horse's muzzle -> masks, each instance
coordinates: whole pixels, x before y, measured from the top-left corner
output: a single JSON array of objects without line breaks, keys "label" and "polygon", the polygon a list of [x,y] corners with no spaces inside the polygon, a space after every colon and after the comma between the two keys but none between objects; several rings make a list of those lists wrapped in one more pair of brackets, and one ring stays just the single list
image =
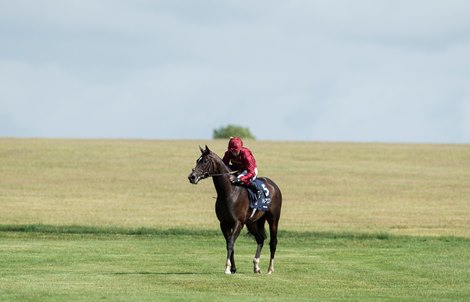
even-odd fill
[{"label": "horse's muzzle", "polygon": [[198,176],[193,173],[195,172],[193,172],[189,174],[188,178],[189,182],[193,184],[197,184],[198,182],[201,178]]}]

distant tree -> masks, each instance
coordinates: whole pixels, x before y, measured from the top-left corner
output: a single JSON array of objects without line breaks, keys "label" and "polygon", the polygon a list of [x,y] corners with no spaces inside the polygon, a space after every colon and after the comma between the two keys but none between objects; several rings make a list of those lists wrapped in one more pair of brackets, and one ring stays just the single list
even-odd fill
[{"label": "distant tree", "polygon": [[237,136],[243,139],[255,139],[255,137],[248,128],[230,124],[225,127],[222,127],[218,129],[214,129],[213,132],[213,138],[216,139],[227,139],[231,137]]}]

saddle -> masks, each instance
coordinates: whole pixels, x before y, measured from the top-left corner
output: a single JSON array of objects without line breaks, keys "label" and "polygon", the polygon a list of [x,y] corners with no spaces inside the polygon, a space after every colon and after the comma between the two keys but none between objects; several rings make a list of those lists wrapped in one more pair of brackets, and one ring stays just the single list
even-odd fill
[{"label": "saddle", "polygon": [[258,199],[257,193],[256,191],[252,189],[247,187],[247,189],[250,201],[250,207],[254,210],[265,211],[269,210],[271,200],[270,195],[270,193],[264,182],[258,179],[254,179],[256,180],[252,180],[252,185],[253,184],[257,187],[259,192],[261,192],[261,193]]}]

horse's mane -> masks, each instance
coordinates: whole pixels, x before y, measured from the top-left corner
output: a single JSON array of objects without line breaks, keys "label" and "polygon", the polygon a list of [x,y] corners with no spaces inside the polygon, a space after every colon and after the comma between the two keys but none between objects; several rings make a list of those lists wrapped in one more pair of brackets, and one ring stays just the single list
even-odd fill
[{"label": "horse's mane", "polygon": [[210,151],[208,155],[209,155],[213,158],[223,166],[225,167],[228,172],[231,172],[232,171],[230,167],[226,165],[225,164],[222,159],[219,155],[212,151]]}]

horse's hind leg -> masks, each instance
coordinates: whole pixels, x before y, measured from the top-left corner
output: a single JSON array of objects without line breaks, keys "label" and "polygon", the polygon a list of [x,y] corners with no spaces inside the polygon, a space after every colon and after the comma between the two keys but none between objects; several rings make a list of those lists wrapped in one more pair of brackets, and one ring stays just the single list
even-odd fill
[{"label": "horse's hind leg", "polygon": [[274,258],[276,250],[277,244],[277,242],[278,220],[273,219],[268,221],[269,222],[270,234],[270,244],[269,242],[270,247],[270,251],[271,255],[270,256],[270,260],[268,270],[268,274],[272,274],[274,271]]},{"label": "horse's hind leg", "polygon": [[257,248],[255,256],[253,260],[254,268],[254,273],[261,273],[261,270],[259,264],[261,251],[263,247],[265,238],[264,229],[264,219],[263,219],[256,222],[247,223],[247,227],[250,233],[254,236],[257,243]]}]

